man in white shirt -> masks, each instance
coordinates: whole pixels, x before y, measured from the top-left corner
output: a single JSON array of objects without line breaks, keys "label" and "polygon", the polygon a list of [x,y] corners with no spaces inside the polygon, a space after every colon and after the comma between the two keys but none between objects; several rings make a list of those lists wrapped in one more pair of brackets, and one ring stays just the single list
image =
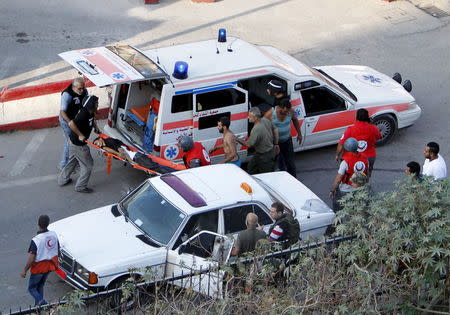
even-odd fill
[{"label": "man in white shirt", "polygon": [[439,179],[447,177],[447,169],[445,161],[439,153],[439,145],[435,142],[429,142],[426,146],[424,150],[424,157],[426,158],[423,167],[423,176],[431,176],[435,179]]}]

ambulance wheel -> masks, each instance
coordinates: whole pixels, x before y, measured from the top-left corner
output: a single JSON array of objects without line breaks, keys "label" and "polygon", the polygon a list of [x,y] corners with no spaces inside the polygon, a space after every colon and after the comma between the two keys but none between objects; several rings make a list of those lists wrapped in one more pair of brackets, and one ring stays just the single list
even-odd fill
[{"label": "ambulance wheel", "polygon": [[380,140],[378,140],[376,144],[380,146],[385,144],[390,141],[393,136],[396,129],[396,123],[394,119],[391,115],[383,115],[381,116],[375,117],[373,120],[373,124],[380,130],[382,137]]}]

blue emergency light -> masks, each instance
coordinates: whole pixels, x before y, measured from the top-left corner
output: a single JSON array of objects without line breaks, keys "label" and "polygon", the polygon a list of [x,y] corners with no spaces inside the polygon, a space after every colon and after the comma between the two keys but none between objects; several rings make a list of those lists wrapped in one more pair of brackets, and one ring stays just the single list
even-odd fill
[{"label": "blue emergency light", "polygon": [[182,79],[186,79],[188,76],[188,65],[186,62],[182,61],[177,61],[176,64],[175,62],[174,71],[172,75],[175,78],[182,80]]},{"label": "blue emergency light", "polygon": [[225,42],[227,41],[226,36],[226,29],[221,28],[223,29],[219,29],[218,36],[218,42]]}]

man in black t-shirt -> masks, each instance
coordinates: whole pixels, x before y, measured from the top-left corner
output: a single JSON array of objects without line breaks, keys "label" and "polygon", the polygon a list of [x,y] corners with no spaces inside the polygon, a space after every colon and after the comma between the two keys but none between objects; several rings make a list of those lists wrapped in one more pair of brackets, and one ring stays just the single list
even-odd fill
[{"label": "man in black t-shirt", "polygon": [[69,126],[71,130],[69,137],[71,142],[70,145],[70,154],[69,161],[66,166],[62,169],[58,179],[58,184],[62,186],[66,185],[72,181],[70,177],[79,164],[80,170],[80,175],[76,183],[75,188],[76,192],[89,193],[93,192],[93,190],[87,186],[93,166],[93,160],[89,148],[86,144],[85,140],[88,139],[93,128],[98,132],[98,128],[95,121],[95,113],[97,112],[98,104],[98,96],[90,95],[83,98],[83,106],[73,120],[70,121]]}]

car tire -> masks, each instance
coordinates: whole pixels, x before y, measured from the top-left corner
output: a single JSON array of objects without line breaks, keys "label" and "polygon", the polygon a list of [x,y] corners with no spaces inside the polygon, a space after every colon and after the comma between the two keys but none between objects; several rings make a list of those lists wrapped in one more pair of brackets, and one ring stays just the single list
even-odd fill
[{"label": "car tire", "polygon": [[380,115],[382,116],[375,117],[373,120],[373,124],[380,130],[382,137],[381,139],[376,142],[376,144],[380,146],[385,144],[389,142],[392,138],[395,132],[396,128],[396,123],[394,118],[390,115]]},{"label": "car tire", "polygon": [[[132,295],[125,300],[127,301],[122,301],[122,291],[112,292],[108,297],[108,301],[110,309],[114,311],[118,311],[119,309],[123,312],[130,310],[135,307],[137,303],[136,299],[135,294],[130,294]],[[113,290],[121,287],[128,282],[134,282],[129,276],[124,276],[115,280],[108,286],[108,290]],[[139,292],[139,288],[137,288],[136,291]]]}]

